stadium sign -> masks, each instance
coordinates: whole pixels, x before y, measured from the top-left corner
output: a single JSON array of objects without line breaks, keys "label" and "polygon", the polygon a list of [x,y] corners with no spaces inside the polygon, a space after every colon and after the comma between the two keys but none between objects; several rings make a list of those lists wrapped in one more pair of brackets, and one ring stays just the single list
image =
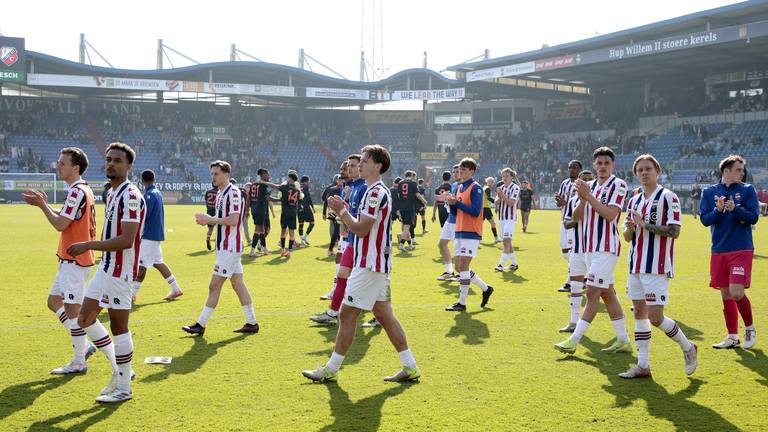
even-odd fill
[{"label": "stadium sign", "polygon": [[308,87],[306,90],[306,97],[311,98],[341,99],[358,100],[370,100],[371,94],[369,90],[347,89],[325,88],[316,88]]},{"label": "stadium sign", "polygon": [[25,40],[22,38],[0,37],[0,82],[12,82],[25,83],[26,79],[25,44]]},{"label": "stadium sign", "polygon": [[744,25],[725,27],[702,32],[687,33],[660,39],[637,42],[633,42],[629,44],[593,50],[551,58],[467,72],[466,77],[467,82],[491,79],[512,76],[524,75],[556,69],[596,63],[614,61],[643,56],[672,52],[681,50],[715,45],[758,37],[768,36],[768,20]]},{"label": "stadium sign", "polygon": [[465,88],[454,88],[452,89],[424,90],[406,90],[396,91],[392,93],[392,100],[398,101],[399,100],[433,100],[456,99],[461,99],[465,98]]},{"label": "stadium sign", "polygon": [[[255,84],[218,83],[217,83],[200,83],[203,93],[245,95],[268,96],[295,97],[295,88],[287,86],[278,86]],[[197,84],[185,82],[184,87],[186,91],[188,85]],[[199,86],[195,85],[196,89]]]},{"label": "stadium sign", "polygon": [[38,74],[29,74],[27,84],[37,86],[72,87],[89,88],[98,88],[128,90],[151,91],[181,91],[182,87],[181,81],[171,80],[144,79],[78,75]]}]

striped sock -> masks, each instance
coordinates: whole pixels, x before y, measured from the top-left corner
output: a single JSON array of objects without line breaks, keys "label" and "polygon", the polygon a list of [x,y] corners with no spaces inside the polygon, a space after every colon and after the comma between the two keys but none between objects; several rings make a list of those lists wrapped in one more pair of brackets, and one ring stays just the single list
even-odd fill
[{"label": "striped sock", "polygon": [[460,289],[459,303],[466,306],[466,300],[469,292],[470,276],[470,271],[461,271],[459,274],[459,291]]},{"label": "striped sock", "polygon": [[635,321],[635,332],[634,336],[638,351],[638,366],[642,368],[650,368],[649,359],[649,350],[651,339],[651,325],[649,319],[639,319]]},{"label": "striped sock", "polygon": [[176,279],[173,275],[170,275],[166,280],[166,281],[174,292],[180,292],[182,291]]},{"label": "striped sock", "polygon": [[81,364],[85,363],[85,356],[87,341],[85,331],[78,325],[77,318],[71,318],[68,320],[74,353],[73,362],[76,363]]},{"label": "striped sock", "polygon": [[582,282],[572,281],[571,284],[571,291],[569,299],[570,313],[570,319],[569,323],[577,323],[579,319],[580,315],[582,299],[582,290],[583,284]]},{"label": "striped sock", "polygon": [[688,351],[692,345],[684,333],[679,327],[675,321],[665,316],[663,322],[659,325],[659,329],[665,332],[667,336],[677,342],[684,351]]},{"label": "striped sock", "polygon": [[115,348],[111,338],[106,330],[100,321],[96,320],[93,324],[83,329],[83,330],[91,340],[95,346],[103,352],[113,369],[113,371],[117,371],[117,365],[115,359]]},{"label": "striped sock", "polygon": [[67,322],[68,318],[66,314],[65,309],[63,306],[54,312],[60,322],[65,328],[65,329],[69,330],[69,326]]},{"label": "striped sock", "polygon": [[470,270],[470,282],[474,284],[480,288],[483,292],[487,290],[488,286],[474,271]]},{"label": "striped sock", "polygon": [[131,365],[134,348],[131,331],[114,336],[114,349],[116,362],[118,373],[118,387],[122,390],[126,390],[130,389],[131,375],[132,372]]}]

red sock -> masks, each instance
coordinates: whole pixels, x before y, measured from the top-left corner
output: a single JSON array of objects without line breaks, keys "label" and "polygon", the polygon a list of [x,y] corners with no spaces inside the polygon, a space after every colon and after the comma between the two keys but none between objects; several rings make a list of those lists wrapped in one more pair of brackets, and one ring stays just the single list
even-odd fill
[{"label": "red sock", "polygon": [[738,307],[736,301],[733,299],[723,299],[725,320],[728,334],[738,334]]},{"label": "red sock", "polygon": [[341,304],[344,298],[346,286],[347,286],[347,278],[337,277],[336,285],[331,303],[330,308],[331,309],[337,312],[339,311]]},{"label": "red sock", "polygon": [[752,315],[751,304],[747,296],[745,294],[740,300],[736,302],[738,307],[738,310],[742,317],[745,326],[751,326],[753,323]]}]

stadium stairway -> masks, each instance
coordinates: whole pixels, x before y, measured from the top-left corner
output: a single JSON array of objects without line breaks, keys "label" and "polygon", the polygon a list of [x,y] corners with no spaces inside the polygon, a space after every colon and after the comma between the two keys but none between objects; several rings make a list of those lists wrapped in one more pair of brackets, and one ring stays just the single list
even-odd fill
[{"label": "stadium stairway", "polygon": [[89,136],[102,156],[106,151],[106,147],[100,132],[94,121],[90,117],[86,117],[85,122],[86,130]]}]

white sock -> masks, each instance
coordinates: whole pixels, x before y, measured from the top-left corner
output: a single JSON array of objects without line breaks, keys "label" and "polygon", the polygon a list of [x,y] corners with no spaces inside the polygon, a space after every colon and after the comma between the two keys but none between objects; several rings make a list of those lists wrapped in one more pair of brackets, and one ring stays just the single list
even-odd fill
[{"label": "white sock", "polygon": [[78,326],[77,318],[71,319],[68,319],[74,354],[73,359],[73,363],[84,364],[85,362],[85,357],[87,340],[85,331]]},{"label": "white sock", "polygon": [[517,266],[518,265],[514,251],[513,251],[508,254],[508,258],[510,262],[510,265],[515,266]]},{"label": "white sock", "polygon": [[569,252],[562,252],[562,257],[568,262],[570,262],[570,256]]},{"label": "white sock", "polygon": [[469,292],[470,276],[470,271],[463,271],[459,273],[459,285],[460,283],[459,289],[460,293],[459,298],[459,303],[466,306],[466,300]]},{"label": "white sock", "polygon": [[326,312],[326,314],[332,317],[336,317],[338,316],[338,312],[333,310],[329,308]]},{"label": "white sock", "polygon": [[96,320],[92,325],[83,329],[83,330],[91,340],[95,346],[103,352],[115,372],[117,371],[117,365],[115,359],[115,352],[114,345],[110,336],[100,321]]},{"label": "white sock", "polygon": [[201,326],[206,327],[208,322],[212,315],[214,311],[214,308],[212,308],[205,306],[202,311],[197,321]]},{"label": "white sock", "polygon": [[745,330],[755,330],[755,329],[754,325],[749,325],[751,326],[747,326],[746,325]]},{"label": "white sock", "polygon": [[675,321],[665,316],[663,322],[657,327],[666,333],[666,335],[678,343],[683,350],[687,351],[691,349],[692,345],[685,335],[683,331],[679,327]]},{"label": "white sock", "polygon": [[571,291],[569,299],[570,313],[570,319],[569,323],[577,323],[579,319],[580,315],[582,300],[582,290],[583,284],[582,282],[572,281],[571,284]]},{"label": "white sock", "polygon": [[175,292],[180,292],[182,291],[176,279],[173,275],[170,275],[169,277],[165,279],[166,281],[170,286],[174,293]]},{"label": "white sock", "polygon": [[623,342],[628,342],[629,340],[626,328],[625,318],[623,317],[616,320],[612,320],[611,323],[615,331],[618,341]]},{"label": "white sock", "polygon": [[486,291],[488,288],[488,286],[474,271],[470,270],[470,281],[481,289],[482,291]]},{"label": "white sock", "polygon": [[245,317],[247,323],[253,325],[257,323],[257,321],[255,315],[253,304],[251,303],[252,304],[244,305],[242,306]]},{"label": "white sock", "polygon": [[649,319],[640,319],[635,321],[635,332],[634,336],[638,351],[638,367],[645,368],[650,368],[649,357],[649,351],[651,339],[651,325]]},{"label": "white sock", "polygon": [[453,263],[451,262],[444,264],[445,268],[445,273],[453,274],[454,269],[453,268]]},{"label": "white sock", "polygon": [[571,341],[578,344],[590,325],[590,322],[580,319],[577,323],[576,328],[570,338]]},{"label": "white sock", "polygon": [[325,367],[334,373],[339,371],[345,357],[345,356],[338,354],[334,351],[332,354]]},{"label": "white sock", "polygon": [[134,349],[131,332],[129,332],[114,336],[114,345],[115,355],[118,372],[118,387],[121,389],[130,389],[131,375],[132,371],[131,367],[132,357]]},{"label": "white sock", "polygon": [[54,312],[60,322],[64,327],[67,330],[71,329],[70,328],[68,322],[68,318],[65,311],[65,309],[63,306]]},{"label": "white sock", "polygon": [[508,254],[502,252],[498,266],[504,267],[508,258]]},{"label": "white sock", "polygon": [[410,349],[405,350],[398,353],[401,362],[404,367],[412,368],[416,368],[416,362],[414,357]]}]

